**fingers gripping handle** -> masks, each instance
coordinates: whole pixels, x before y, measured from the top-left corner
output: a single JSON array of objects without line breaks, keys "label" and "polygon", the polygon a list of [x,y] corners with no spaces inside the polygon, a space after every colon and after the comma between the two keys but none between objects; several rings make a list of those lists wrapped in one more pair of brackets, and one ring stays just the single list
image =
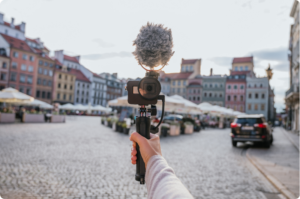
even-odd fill
[{"label": "fingers gripping handle", "polygon": [[[138,144],[137,144],[136,148],[137,152],[136,168],[136,172],[135,179],[138,181],[140,181],[140,184],[145,184],[145,177],[146,171],[145,164],[143,160],[140,152],[140,148]],[[137,117],[136,120],[136,129],[139,134],[148,139],[150,139],[150,118],[148,117]]]}]

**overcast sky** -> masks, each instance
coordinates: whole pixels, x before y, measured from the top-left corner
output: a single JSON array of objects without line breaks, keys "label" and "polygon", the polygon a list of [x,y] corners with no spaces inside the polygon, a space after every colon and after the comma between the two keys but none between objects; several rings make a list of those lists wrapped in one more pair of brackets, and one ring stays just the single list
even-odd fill
[{"label": "overcast sky", "polygon": [[107,72],[118,72],[119,77],[143,77],[145,72],[137,64],[131,53],[135,50],[132,44],[138,33],[141,26],[148,22],[161,23],[172,29],[175,53],[170,62],[165,68],[165,72],[179,72],[181,59],[202,58],[202,63],[201,75],[208,75],[211,67],[215,74],[229,74],[233,57],[254,55],[255,61],[255,71],[258,76],[266,76],[265,70],[269,62],[274,70],[274,75],[270,85],[275,89],[275,105],[280,112],[284,107],[284,98],[285,92],[289,87],[289,65],[287,59],[289,35],[289,29],[294,20],[289,15],[294,0],[218,0],[210,1],[190,0],[186,1],[172,0],[83,0],[0,0],[0,10],[4,15],[5,21],[10,21],[13,16],[17,24],[22,21],[26,22],[26,36],[30,38],[40,38],[51,51],[64,49],[68,55],[81,55],[81,63],[88,68],[96,73]]}]

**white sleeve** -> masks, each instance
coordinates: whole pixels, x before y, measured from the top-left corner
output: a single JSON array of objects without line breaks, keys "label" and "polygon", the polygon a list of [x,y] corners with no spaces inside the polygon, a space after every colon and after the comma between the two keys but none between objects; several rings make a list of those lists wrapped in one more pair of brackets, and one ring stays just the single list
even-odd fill
[{"label": "white sleeve", "polygon": [[167,163],[165,159],[162,156],[156,155],[150,158],[147,165],[146,174],[146,183],[148,194],[148,199],[192,199],[193,197],[181,182],[176,176],[173,170]]}]

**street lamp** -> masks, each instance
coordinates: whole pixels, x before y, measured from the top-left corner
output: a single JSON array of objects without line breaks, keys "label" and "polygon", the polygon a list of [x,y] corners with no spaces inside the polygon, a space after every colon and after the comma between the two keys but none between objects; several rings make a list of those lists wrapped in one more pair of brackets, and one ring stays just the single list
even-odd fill
[{"label": "street lamp", "polygon": [[266,70],[267,75],[268,79],[268,80],[272,79],[273,73],[271,68],[270,67],[270,63],[268,67]]}]

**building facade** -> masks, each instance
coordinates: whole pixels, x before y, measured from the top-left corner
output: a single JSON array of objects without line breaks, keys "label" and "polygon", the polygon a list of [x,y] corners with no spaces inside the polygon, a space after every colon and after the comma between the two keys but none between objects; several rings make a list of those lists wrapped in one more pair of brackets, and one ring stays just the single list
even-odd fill
[{"label": "building facade", "polygon": [[160,71],[160,75],[159,75],[158,79],[161,84],[161,92],[165,95],[170,96],[171,90],[171,80],[169,76],[168,78],[168,76],[164,71]]},{"label": "building facade", "polygon": [[4,88],[8,87],[9,70],[10,63],[10,59],[4,52],[6,51],[1,52],[1,48],[0,50],[0,90],[4,89]]},{"label": "building facade", "polygon": [[247,114],[263,114],[268,121],[269,117],[268,119],[269,96],[269,81],[267,77],[263,77],[259,78],[255,77],[246,77],[247,84],[246,93],[246,105],[245,109]]},{"label": "building facade", "polygon": [[68,68],[70,74],[74,75],[76,78],[75,82],[74,97],[74,102],[72,103],[77,104],[88,105],[90,102],[91,104],[90,99],[91,94],[90,92],[91,82],[80,70],[72,68]]},{"label": "building facade", "polygon": [[294,24],[291,26],[290,33],[289,49],[290,53],[289,55],[290,69],[289,67],[290,76],[289,89],[286,91],[285,96],[285,101],[287,109],[288,121],[287,127],[288,126],[290,126],[290,129],[296,132],[299,132],[299,119],[300,121],[299,114],[300,109],[299,102],[299,64],[300,60],[299,49],[299,41],[300,27],[299,25],[300,21],[299,16],[300,18],[300,9],[299,2],[295,0],[294,1],[290,15],[294,20]]},{"label": "building facade", "polygon": [[230,75],[227,77],[226,84],[225,108],[230,108],[236,111],[245,112],[246,92],[246,74],[241,73],[243,74],[237,73],[241,71],[235,71],[235,74],[234,72]]},{"label": "building facade", "polygon": [[0,34],[4,34],[9,36],[15,38],[22,40],[25,40],[25,25],[27,25],[23,22],[20,23],[22,24],[16,25],[14,23],[14,18],[12,18],[10,23],[4,21],[4,14],[0,13]]},{"label": "building facade", "polygon": [[33,97],[35,97],[36,90],[37,72],[37,68],[38,62],[37,55],[34,50],[29,47],[26,41],[11,37],[7,35],[1,34],[0,37],[0,48],[10,57],[9,78],[8,82],[8,86],[16,89]]},{"label": "building facade", "polygon": [[232,71],[254,71],[254,69],[253,56],[249,57],[237,57],[233,59],[232,66]]},{"label": "building facade", "polygon": [[117,77],[117,73],[110,74],[108,73],[103,73],[99,74],[102,78],[106,80],[106,88],[107,86],[106,95],[106,102],[105,106],[106,106],[108,101],[111,100],[115,99],[122,96],[122,86],[121,82]]},{"label": "building facade", "polygon": [[203,86],[202,93],[202,98],[201,102],[207,102],[213,105],[217,105],[223,107],[225,106],[225,86],[227,77],[225,74],[224,76],[220,75],[213,75],[212,72],[212,68],[210,76],[202,76],[202,88]]},{"label": "building facade", "polygon": [[196,104],[200,104],[202,99],[202,77],[203,76],[199,75],[194,78],[189,80],[188,81],[187,90],[186,94],[186,98],[190,101]]},{"label": "building facade", "polygon": [[55,64],[56,66],[54,76],[53,93],[52,91],[53,101],[55,103],[65,104],[68,103],[74,104],[74,91],[76,79],[76,76],[70,73],[69,69],[56,60]]},{"label": "building facade", "polygon": [[107,92],[106,80],[99,75],[94,73],[93,81],[92,86],[92,103],[93,105],[97,105],[106,106],[107,100],[106,94]]}]

